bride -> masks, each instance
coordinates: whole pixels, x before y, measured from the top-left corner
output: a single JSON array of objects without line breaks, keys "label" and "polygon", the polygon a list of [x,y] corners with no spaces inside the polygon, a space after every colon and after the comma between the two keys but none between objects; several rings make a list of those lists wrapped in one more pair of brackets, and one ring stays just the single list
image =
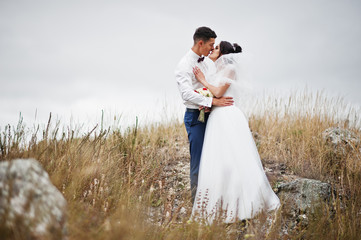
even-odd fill
[{"label": "bride", "polygon": [[244,88],[242,76],[241,54],[242,48],[238,45],[222,41],[208,57],[215,62],[216,73],[207,80],[199,68],[193,68],[197,80],[210,90],[215,97],[228,96],[233,97],[236,106],[220,107],[213,107],[207,124],[202,152],[198,182],[198,187],[192,211],[192,218],[205,220],[208,224],[217,219],[227,223],[251,218],[262,211],[270,211],[278,208],[280,204],[279,199],[272,189],[264,172],[258,152],[248,125],[248,121],[240,107],[240,99]]}]

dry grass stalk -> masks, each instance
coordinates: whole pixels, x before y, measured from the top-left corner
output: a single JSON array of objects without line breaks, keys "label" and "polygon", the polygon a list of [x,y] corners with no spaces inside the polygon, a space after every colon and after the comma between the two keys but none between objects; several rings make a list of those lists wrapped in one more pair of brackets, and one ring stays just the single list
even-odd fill
[{"label": "dry grass stalk", "polygon": [[[279,239],[281,226],[284,220],[280,211],[269,229],[263,229],[267,218],[262,215],[251,221],[245,221],[227,225],[217,222],[209,227],[195,223],[187,224],[191,208],[189,192],[186,188],[178,197],[184,204],[177,207],[173,206],[172,215],[166,216],[166,208],[172,208],[174,197],[170,195],[166,187],[166,179],[162,179],[163,168],[172,161],[189,161],[178,154],[177,145],[187,145],[187,137],[183,124],[177,120],[140,127],[136,125],[122,132],[116,129],[96,127],[83,136],[77,134],[78,129],[69,127],[61,131],[59,122],[53,123],[50,117],[41,139],[38,139],[39,127],[35,127],[28,142],[24,124],[21,118],[16,128],[8,126],[1,132],[0,143],[0,160],[9,160],[17,158],[34,158],[40,161],[49,174],[53,183],[64,195],[68,202],[69,208],[69,239],[235,239],[240,236],[249,239]],[[322,132],[330,127],[341,126],[353,131],[361,140],[359,112],[351,108],[346,108],[341,100],[330,101],[320,93],[315,96],[306,92],[300,94],[296,93],[287,99],[269,98],[258,102],[249,117],[251,130],[259,135],[258,147],[262,159],[285,163],[297,175],[329,182],[334,186],[336,193],[334,197],[332,216],[327,209],[331,206],[325,205],[311,220],[307,227],[299,226],[296,231],[288,234],[288,238],[323,239],[355,239],[361,235],[361,166],[359,146],[342,154],[337,152],[322,139]],[[177,218],[181,207],[185,207],[187,211],[186,217]],[[151,211],[157,208],[161,211]],[[348,115],[348,119],[341,118]]]}]

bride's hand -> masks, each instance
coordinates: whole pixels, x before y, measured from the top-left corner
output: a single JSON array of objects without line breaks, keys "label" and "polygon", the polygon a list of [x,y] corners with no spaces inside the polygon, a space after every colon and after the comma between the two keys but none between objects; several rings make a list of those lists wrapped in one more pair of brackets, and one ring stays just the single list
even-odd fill
[{"label": "bride's hand", "polygon": [[197,80],[202,83],[205,82],[205,77],[203,73],[198,67],[194,67],[193,70],[193,72]]}]

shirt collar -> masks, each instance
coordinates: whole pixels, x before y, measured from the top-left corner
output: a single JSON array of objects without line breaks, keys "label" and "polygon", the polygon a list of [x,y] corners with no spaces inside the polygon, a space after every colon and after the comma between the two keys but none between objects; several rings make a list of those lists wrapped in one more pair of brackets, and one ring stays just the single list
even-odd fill
[{"label": "shirt collar", "polygon": [[201,57],[195,53],[191,48],[188,53],[188,56],[193,59],[196,60],[197,60]]}]

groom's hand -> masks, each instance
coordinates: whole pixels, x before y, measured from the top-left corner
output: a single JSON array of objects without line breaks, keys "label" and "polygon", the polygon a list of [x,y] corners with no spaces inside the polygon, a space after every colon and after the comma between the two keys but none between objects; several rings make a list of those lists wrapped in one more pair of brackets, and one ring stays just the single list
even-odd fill
[{"label": "groom's hand", "polygon": [[211,112],[211,108],[209,107],[204,106],[200,106],[199,109],[200,112],[203,108],[205,111],[205,113]]},{"label": "groom's hand", "polygon": [[217,106],[229,106],[233,105],[234,102],[232,97],[222,97],[220,98],[213,98],[212,103],[212,105]]},{"label": "groom's hand", "polygon": [[205,107],[205,113],[211,112],[211,108],[207,107]]}]

